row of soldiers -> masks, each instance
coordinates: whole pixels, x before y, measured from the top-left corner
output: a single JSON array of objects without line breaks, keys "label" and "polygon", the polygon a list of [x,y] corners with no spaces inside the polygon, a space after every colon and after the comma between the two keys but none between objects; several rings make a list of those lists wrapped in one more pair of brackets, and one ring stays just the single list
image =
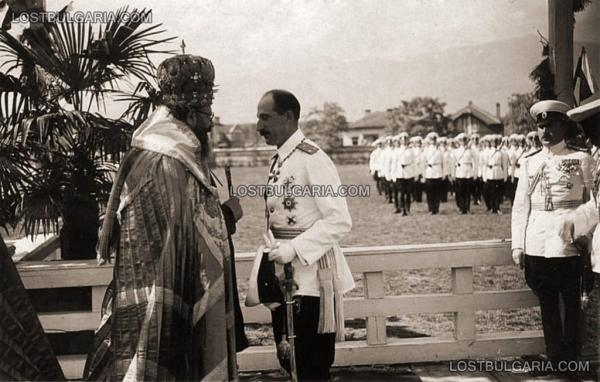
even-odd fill
[{"label": "row of soldiers", "polygon": [[370,155],[369,170],[377,184],[378,194],[384,194],[388,203],[394,203],[396,213],[410,214],[411,201],[421,202],[425,190],[429,212],[433,215],[439,214],[440,202],[447,202],[450,191],[454,193],[458,211],[463,214],[470,213],[471,198],[478,205],[482,198],[489,212],[501,214],[500,206],[505,199],[513,200],[518,178],[518,171],[524,156],[542,146],[536,132],[530,132],[527,136],[514,134],[509,136],[489,135],[481,137],[477,134],[460,133],[454,138],[439,137],[435,132],[428,133],[424,140],[419,136],[410,137],[405,131],[397,135],[385,137],[374,142],[375,149]]}]

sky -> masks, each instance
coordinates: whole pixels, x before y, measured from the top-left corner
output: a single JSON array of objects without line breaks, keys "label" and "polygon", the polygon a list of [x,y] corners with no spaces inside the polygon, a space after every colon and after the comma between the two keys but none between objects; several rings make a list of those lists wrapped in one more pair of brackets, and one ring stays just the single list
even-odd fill
[{"label": "sky", "polygon": [[[213,109],[224,123],[255,122],[256,105],[261,95],[270,88],[284,88],[295,92],[306,111],[327,101],[337,102],[344,109],[349,120],[360,118],[366,108],[381,110],[395,106],[400,100],[422,95],[452,94],[452,89],[443,89],[445,83],[433,83],[424,78],[418,94],[403,93],[394,88],[397,78],[374,76],[372,87],[380,96],[370,97],[368,88],[357,90],[353,84],[359,80],[369,79],[381,69],[378,63],[399,63],[415,60],[420,63],[419,75],[430,70],[443,78],[445,68],[438,63],[429,63],[427,57],[438,52],[466,46],[473,46],[527,36],[536,36],[539,31],[547,35],[547,17],[546,2],[541,0],[197,0],[73,0],[73,9],[110,11],[125,6],[153,9],[153,22],[163,24],[167,36],[177,36],[179,40],[165,47],[179,51],[180,39],[185,39],[187,53],[197,54],[211,59],[215,65],[217,89]],[[46,0],[48,10],[58,10],[68,1]],[[465,96],[448,102],[448,109],[464,106]],[[532,88],[524,74],[521,88],[514,91]],[[412,76],[409,70],[392,76]],[[344,77],[348,67],[359,68]],[[158,64],[165,56],[152,58]],[[512,93],[506,89],[506,98]]]}]

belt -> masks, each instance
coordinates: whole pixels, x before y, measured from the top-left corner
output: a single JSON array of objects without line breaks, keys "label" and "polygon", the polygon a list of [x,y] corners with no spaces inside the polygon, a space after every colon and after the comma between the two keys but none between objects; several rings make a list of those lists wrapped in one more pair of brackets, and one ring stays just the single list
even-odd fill
[{"label": "belt", "polygon": [[[570,200],[566,201],[552,201],[553,209],[572,209],[576,208],[582,204],[582,200]],[[547,211],[545,202],[539,202],[535,203],[531,203],[531,210],[538,211]]]},{"label": "belt", "polygon": [[295,238],[296,237],[302,233],[305,232],[305,229],[293,228],[275,228],[271,227],[271,232],[272,232],[275,239],[282,239],[286,240]]}]

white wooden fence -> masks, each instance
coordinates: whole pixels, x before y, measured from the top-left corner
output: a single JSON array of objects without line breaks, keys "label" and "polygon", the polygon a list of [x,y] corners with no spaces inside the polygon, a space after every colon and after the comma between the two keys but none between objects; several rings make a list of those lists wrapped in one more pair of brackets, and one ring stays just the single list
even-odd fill
[{"label": "white wooden fence", "polygon": [[[475,311],[513,309],[537,306],[537,298],[528,290],[474,291],[473,272],[476,267],[511,265],[509,241],[492,241],[421,245],[348,248],[344,250],[353,273],[363,274],[364,297],[345,298],[345,314],[347,319],[356,318],[366,319],[367,341],[346,341],[337,345],[335,365],[361,365],[424,362],[471,358],[492,358],[544,353],[543,337],[540,331],[499,332],[476,334]],[[94,261],[75,261],[25,262],[17,264],[26,289],[47,289],[71,287],[90,287],[92,291],[91,311],[54,312],[39,314],[45,331],[75,331],[95,329],[99,322],[99,312],[105,289],[112,277],[112,266],[96,266]],[[385,294],[385,272],[398,269],[451,268],[452,293],[389,296]],[[454,334],[440,337],[388,338],[386,334],[386,318],[390,316],[441,313],[454,313]],[[274,346],[255,346],[237,355],[240,369],[246,371],[278,368]],[[86,355],[58,357],[68,377],[81,377]],[[270,323],[270,312],[262,306],[243,310],[246,323]],[[237,275],[241,281],[249,277],[253,254],[243,253],[236,256]]]}]

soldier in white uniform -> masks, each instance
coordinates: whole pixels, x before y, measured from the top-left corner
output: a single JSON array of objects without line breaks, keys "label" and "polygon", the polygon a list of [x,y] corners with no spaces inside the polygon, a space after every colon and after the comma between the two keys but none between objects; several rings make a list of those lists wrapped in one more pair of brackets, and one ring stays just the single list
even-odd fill
[{"label": "soldier in white uniform", "polygon": [[[563,216],[584,203],[587,199],[591,182],[591,157],[588,153],[569,147],[564,140],[570,125],[565,113],[571,107],[563,102],[547,100],[534,104],[530,111],[538,125],[538,132],[544,147],[538,151],[528,155],[522,166],[512,212],[512,255],[515,263],[524,266],[526,282],[539,298],[547,356],[552,363],[564,360],[575,360],[577,353],[577,330],[580,299],[580,260],[577,249],[571,242],[563,240],[559,235],[562,224]],[[559,308],[559,295],[562,295],[565,307],[564,323],[561,319]]]},{"label": "soldier in white uniform", "polygon": [[441,199],[442,183],[444,172],[444,161],[443,154],[439,148],[437,143],[438,137],[437,133],[431,132],[425,137],[429,142],[422,155],[422,160],[424,171],[425,185],[429,212],[433,215],[438,214]]},{"label": "soldier in white uniform", "polygon": [[481,199],[483,192],[482,170],[481,167],[481,156],[482,150],[480,142],[480,136],[474,132],[470,137],[470,147],[476,157],[478,165],[474,178],[472,193],[473,201],[475,205],[480,205]]},{"label": "soldier in white uniform", "polygon": [[412,149],[408,144],[408,133],[403,132],[398,135],[400,144],[396,151],[396,160],[394,170],[394,176],[396,180],[396,189],[399,194],[399,198],[396,196],[396,213],[402,213],[403,216],[407,216],[410,212],[411,199],[411,195],[413,191],[415,172],[415,156]]},{"label": "soldier in white uniform", "polygon": [[[354,288],[354,281],[339,245],[340,240],[350,231],[352,224],[345,198],[323,193],[319,195],[299,195],[293,191],[292,197],[276,194],[266,197],[266,211],[268,226],[280,244],[271,249],[268,258],[276,263],[275,272],[282,279],[284,264],[291,263],[296,285],[294,322],[296,338],[296,353],[298,376],[300,380],[330,379],[329,369],[334,360],[336,333],[339,339],[343,339],[343,315],[342,294]],[[285,90],[271,90],[262,97],[258,105],[257,118],[257,128],[268,144],[277,146],[277,152],[272,161],[268,184],[290,189],[294,187],[330,188],[336,192],[341,183],[336,168],[331,159],[298,129],[300,105],[295,96]],[[281,305],[272,312],[275,341],[279,343],[285,330],[285,307]],[[288,363],[280,361],[283,367],[288,367]]]},{"label": "soldier in white uniform", "polygon": [[388,203],[392,203],[393,199],[393,183],[390,178],[391,164],[393,160],[393,140],[391,136],[386,136],[384,146],[381,157],[381,175],[384,186],[385,197]]},{"label": "soldier in white uniform", "polygon": [[442,188],[440,191],[440,200],[443,204],[448,201],[448,194],[450,191],[453,165],[447,137],[440,137],[438,141],[440,151],[442,152],[444,163],[444,171],[442,179]]},{"label": "soldier in white uniform", "polygon": [[415,157],[415,179],[413,191],[413,200],[418,203],[422,202],[422,195],[424,186],[423,171],[422,155],[423,151],[422,144],[422,138],[419,136],[412,136],[409,141],[413,150]]},{"label": "soldier in white uniform", "polygon": [[456,138],[460,146],[453,153],[454,161],[455,195],[456,203],[459,210],[462,214],[468,214],[470,211],[470,200],[472,189],[474,185],[474,179],[477,174],[478,163],[476,154],[473,151],[468,144],[468,138],[464,133],[460,133]]},{"label": "soldier in white uniform", "polygon": [[520,169],[522,165],[524,159],[527,153],[526,143],[526,139],[524,135],[517,135],[517,138],[516,138],[518,146],[513,154],[512,167],[513,170],[512,175],[512,181],[511,183],[513,188],[511,192],[512,197],[511,204],[514,203],[514,199],[519,179]]},{"label": "soldier in white uniform", "polygon": [[381,163],[382,145],[381,141],[382,140],[378,139],[372,144],[376,147],[370,155],[369,164],[369,169],[370,173],[373,177],[373,178],[376,183],[377,190],[379,195],[383,194],[382,193],[382,186],[380,176],[381,169],[380,161]]},{"label": "soldier in white uniform", "polygon": [[504,186],[508,176],[509,164],[507,153],[503,151],[500,145],[502,141],[501,135],[495,135],[492,139],[491,148],[487,155],[484,157],[483,178],[486,185],[486,191],[488,203],[492,213],[501,214],[500,206],[502,202]]}]

